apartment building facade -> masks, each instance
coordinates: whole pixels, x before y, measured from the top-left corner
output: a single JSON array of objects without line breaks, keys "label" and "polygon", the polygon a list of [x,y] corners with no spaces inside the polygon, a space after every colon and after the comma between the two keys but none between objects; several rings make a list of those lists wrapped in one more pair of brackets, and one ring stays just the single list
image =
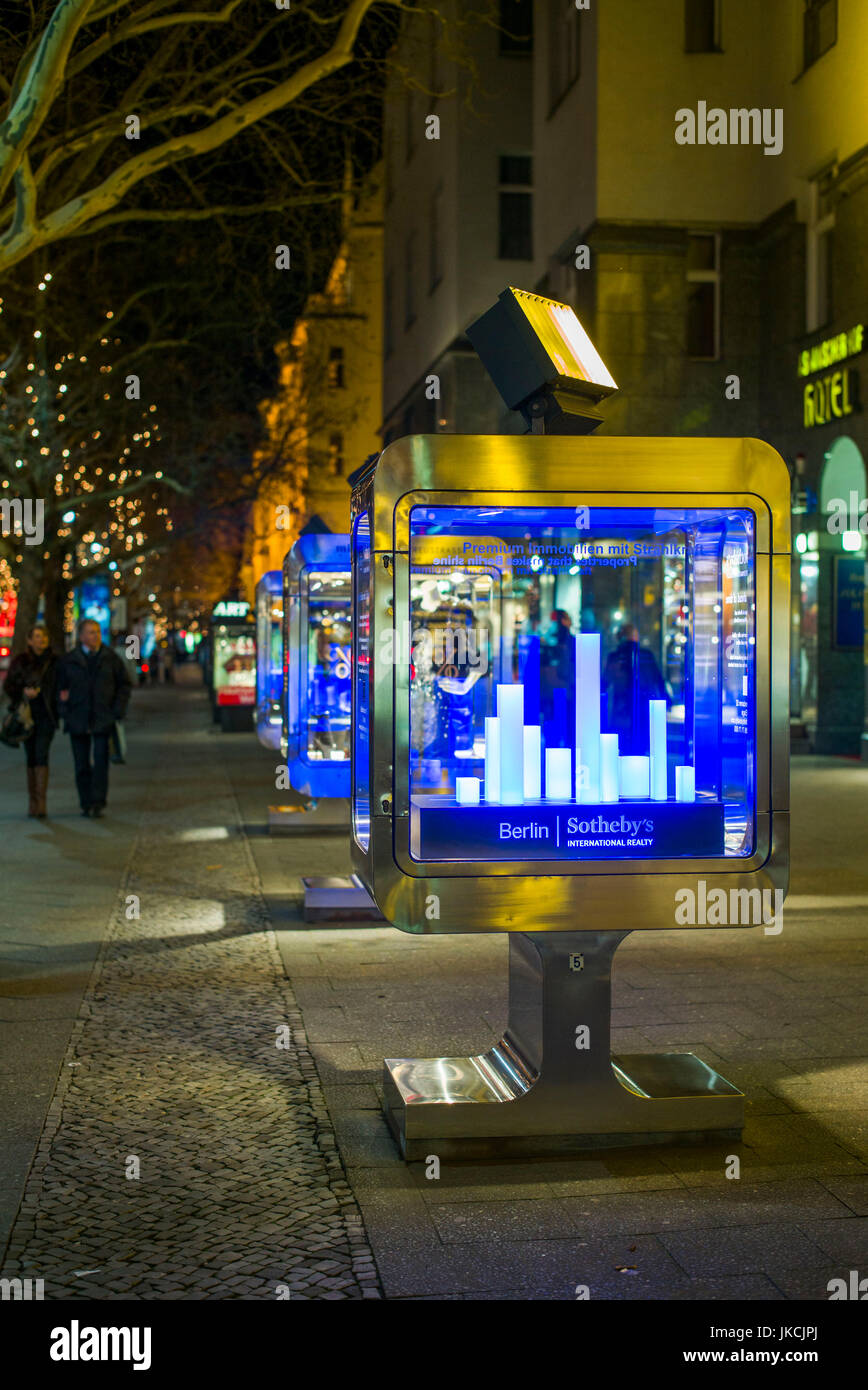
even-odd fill
[{"label": "apartment building facade", "polygon": [[[792,699],[801,745],[820,752],[859,753],[865,719],[864,562],[866,424],[860,394],[868,304],[868,115],[860,72],[868,44],[868,6],[857,0],[613,0],[502,1],[499,30],[480,31],[474,46],[485,95],[473,117],[439,97],[440,141],[423,143],[421,116],[410,100],[395,101],[386,123],[391,179],[385,214],[387,349],[384,367],[384,438],[423,429],[496,431],[515,428],[466,346],[462,331],[509,282],[573,303],[620,387],[605,409],[604,434],[758,435],[782,452],[793,474],[795,540]],[[414,268],[412,237],[441,249],[428,293]],[[844,529],[830,529],[829,502],[856,500]],[[413,72],[426,71],[419,34],[402,55]],[[449,70],[446,86],[460,95],[470,83],[465,73]],[[531,234],[509,242],[519,203]],[[424,398],[430,375],[442,378],[438,408]],[[401,275],[410,277],[401,315]],[[497,254],[505,247],[523,252],[510,260]]]}]

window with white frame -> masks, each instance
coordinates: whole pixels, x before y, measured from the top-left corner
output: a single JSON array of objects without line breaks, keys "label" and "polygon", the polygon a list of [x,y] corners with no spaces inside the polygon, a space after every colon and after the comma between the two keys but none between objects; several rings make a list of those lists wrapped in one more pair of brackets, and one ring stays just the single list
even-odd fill
[{"label": "window with white frame", "polygon": [[553,110],[580,75],[580,14],[573,0],[548,0],[549,10],[548,20],[549,34],[548,64],[549,68],[549,112]]}]

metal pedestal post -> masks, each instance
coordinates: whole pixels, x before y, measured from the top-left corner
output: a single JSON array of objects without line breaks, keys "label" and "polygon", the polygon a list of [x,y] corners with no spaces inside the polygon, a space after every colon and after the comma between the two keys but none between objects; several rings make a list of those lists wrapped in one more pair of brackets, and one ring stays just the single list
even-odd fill
[{"label": "metal pedestal post", "polygon": [[323,797],[296,804],[270,805],[268,809],[269,834],[300,834],[347,833],[349,829],[349,799],[340,797]]},{"label": "metal pedestal post", "polygon": [[348,877],[337,876],[319,877],[303,877],[304,893],[303,921],[309,924],[320,923],[375,922],[381,924],[384,920],[378,907],[356,875]]},{"label": "metal pedestal post", "polygon": [[744,1095],[692,1053],[610,1055],[612,958],[628,932],[570,933],[511,933],[510,938],[508,1023],[502,1041],[488,1053],[473,1057],[386,1060],[384,1066],[384,1111],[406,1159],[554,1154],[578,1150],[711,1138],[739,1138],[744,1119]]}]

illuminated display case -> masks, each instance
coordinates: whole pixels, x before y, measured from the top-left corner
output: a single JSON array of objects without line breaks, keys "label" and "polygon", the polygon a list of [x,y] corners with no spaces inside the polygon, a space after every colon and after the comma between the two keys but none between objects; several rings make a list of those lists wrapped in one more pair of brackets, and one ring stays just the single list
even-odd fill
[{"label": "illuminated display case", "polygon": [[283,573],[284,625],[284,728],[281,747],[288,766],[291,786],[308,797],[348,797],[350,793],[351,645],[351,589],[349,537],[324,534],[302,535],[285,558]]},{"label": "illuminated display case", "polygon": [[[431,436],[397,441],[356,482],[353,498],[354,623],[355,627],[353,837],[355,870],[398,927],[411,931],[544,930],[672,928],[674,892],[707,879],[733,889],[785,888],[788,833],[787,747],[789,483],[786,467],[772,448],[753,440]],[[434,894],[439,916],[425,910]]]},{"label": "illuminated display case", "polygon": [[249,603],[243,600],[223,599],[212,610],[210,675],[212,684],[214,712],[224,731],[239,731],[251,728],[256,694],[256,671],[255,632]]},{"label": "illuminated display case", "polygon": [[282,721],[283,662],[283,601],[282,576],[280,571],[268,571],[257,583],[255,598],[256,630],[256,696],[255,719],[257,736],[263,745],[274,750],[280,748]]}]

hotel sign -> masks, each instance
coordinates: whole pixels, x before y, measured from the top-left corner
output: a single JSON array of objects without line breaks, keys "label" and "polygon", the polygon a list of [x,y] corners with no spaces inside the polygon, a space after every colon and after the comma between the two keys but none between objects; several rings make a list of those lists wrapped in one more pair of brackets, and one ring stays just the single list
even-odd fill
[{"label": "hotel sign", "polygon": [[[841,367],[805,384],[803,391],[803,421],[806,429],[849,416],[858,405],[858,377],[853,367]],[[864,325],[859,324],[847,331],[833,336],[799,353],[797,369],[799,377],[811,376],[862,352],[864,345]]]}]

